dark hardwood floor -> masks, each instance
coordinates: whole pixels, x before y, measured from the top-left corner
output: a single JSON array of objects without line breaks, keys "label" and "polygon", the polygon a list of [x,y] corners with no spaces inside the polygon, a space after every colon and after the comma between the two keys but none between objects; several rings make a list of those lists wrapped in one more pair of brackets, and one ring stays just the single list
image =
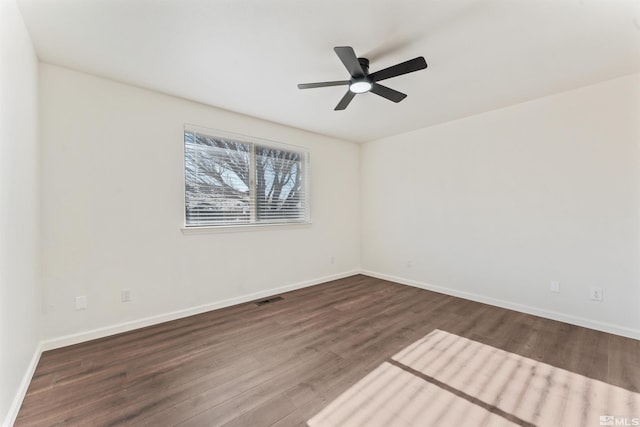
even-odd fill
[{"label": "dark hardwood floor", "polygon": [[137,426],[297,426],[302,425],[355,383],[403,348],[437,329],[467,338],[636,392],[640,392],[640,341],[634,340],[359,275],[283,294],[283,300],[260,306],[247,303],[138,330],[47,352],[42,355],[17,419],[15,426],[81,425],[86,426],[128,425]]}]

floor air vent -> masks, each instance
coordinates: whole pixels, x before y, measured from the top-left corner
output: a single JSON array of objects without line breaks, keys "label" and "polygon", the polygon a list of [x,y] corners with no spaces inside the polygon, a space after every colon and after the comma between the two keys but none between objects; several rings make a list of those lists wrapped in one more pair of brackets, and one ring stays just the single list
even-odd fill
[{"label": "floor air vent", "polygon": [[283,299],[282,297],[278,296],[274,297],[272,297],[267,299],[255,302],[255,303],[257,306],[261,306],[267,304],[279,301]]}]

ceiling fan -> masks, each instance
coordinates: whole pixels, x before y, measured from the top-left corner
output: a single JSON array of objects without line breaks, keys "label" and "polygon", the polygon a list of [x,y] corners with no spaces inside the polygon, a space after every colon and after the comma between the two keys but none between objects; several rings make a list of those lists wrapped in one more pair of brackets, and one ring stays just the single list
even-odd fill
[{"label": "ceiling fan", "polygon": [[304,89],[333,86],[348,85],[349,89],[337,105],[334,110],[344,110],[349,104],[356,94],[370,92],[397,103],[403,100],[408,95],[382,85],[377,82],[390,78],[427,68],[427,64],[423,56],[421,56],[369,74],[369,60],[366,58],[358,58],[355,53],[352,47],[346,46],[334,47],[334,50],[348,71],[351,77],[350,80],[298,84],[298,89]]}]

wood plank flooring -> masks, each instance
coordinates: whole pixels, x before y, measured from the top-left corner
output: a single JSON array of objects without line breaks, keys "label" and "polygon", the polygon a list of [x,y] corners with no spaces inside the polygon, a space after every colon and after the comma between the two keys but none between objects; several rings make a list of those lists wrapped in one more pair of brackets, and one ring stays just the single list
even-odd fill
[{"label": "wood plank flooring", "polygon": [[16,426],[54,426],[65,425],[98,426],[124,425],[137,426],[301,426],[345,391],[400,350],[436,329],[460,336],[635,392],[640,392],[640,341],[630,339],[359,275],[283,294],[283,300],[260,306],[247,303],[72,346],[45,352],[41,358],[16,421]]}]

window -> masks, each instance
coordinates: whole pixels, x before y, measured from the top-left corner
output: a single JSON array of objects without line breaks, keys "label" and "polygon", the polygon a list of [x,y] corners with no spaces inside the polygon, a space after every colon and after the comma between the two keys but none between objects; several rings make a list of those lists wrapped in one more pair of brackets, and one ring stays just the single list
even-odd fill
[{"label": "window", "polygon": [[307,174],[309,153],[304,149],[259,139],[189,126],[185,126],[184,138],[185,148],[185,226],[190,227],[301,223],[309,223],[308,182]]}]

